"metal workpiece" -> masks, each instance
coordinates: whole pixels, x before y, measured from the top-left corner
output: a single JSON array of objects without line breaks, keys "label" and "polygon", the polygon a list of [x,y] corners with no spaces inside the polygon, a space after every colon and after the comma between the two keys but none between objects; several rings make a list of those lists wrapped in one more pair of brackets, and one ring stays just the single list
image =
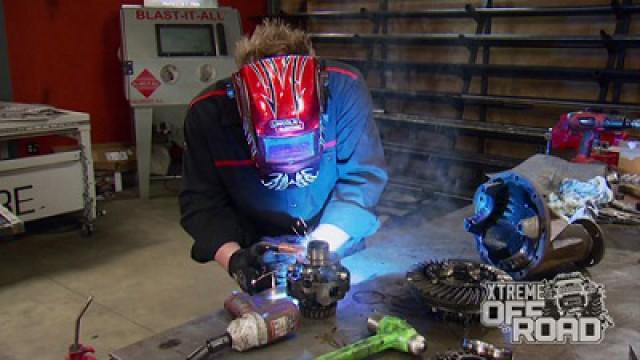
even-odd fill
[{"label": "metal workpiece", "polygon": [[470,339],[465,338],[462,343],[462,348],[467,352],[476,355],[480,356],[485,359],[494,360],[511,360],[513,356],[511,349],[498,347],[494,345],[480,340],[476,340]]},{"label": "metal workpiece", "polygon": [[299,301],[300,310],[303,316],[312,319],[324,319],[334,315],[336,310],[337,302],[345,297],[350,288],[350,274],[335,255],[329,251],[328,242],[315,240],[308,244],[306,257],[297,260],[295,264],[289,266],[287,274],[287,293]]},{"label": "metal workpiece", "polygon": [[437,354],[435,358],[437,360],[510,360],[514,357],[511,349],[498,347],[490,343],[479,340],[464,338],[461,346],[463,351],[450,351]]},{"label": "metal workpiece", "polygon": [[603,234],[592,217],[587,214],[576,216],[569,222],[551,212],[546,203],[546,198],[550,191],[544,190],[525,174],[515,171],[507,171],[496,175],[478,188],[474,197],[474,215],[465,219],[465,229],[475,236],[477,248],[483,261],[503,270],[518,280],[553,271],[570,264],[584,267],[596,265],[602,258],[604,253]]},{"label": "metal workpiece", "polygon": [[419,264],[415,266],[407,273],[406,277],[409,288],[419,302],[425,305],[427,311],[440,315],[447,320],[461,320],[467,322],[479,319],[481,304],[486,297],[486,289],[481,285],[485,282],[507,282],[513,279],[505,272],[489,265],[467,260],[447,260],[445,261],[432,261]]}]

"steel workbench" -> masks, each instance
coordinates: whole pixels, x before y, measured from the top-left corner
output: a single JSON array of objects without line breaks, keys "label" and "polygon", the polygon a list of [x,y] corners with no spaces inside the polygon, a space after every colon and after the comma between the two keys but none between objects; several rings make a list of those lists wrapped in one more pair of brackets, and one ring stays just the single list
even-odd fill
[{"label": "steel workbench", "polygon": [[[236,353],[229,351],[209,358],[249,359],[310,359],[367,336],[366,317],[374,311],[387,313],[405,318],[427,338],[429,348],[422,358],[430,359],[438,352],[460,349],[460,342],[465,335],[501,345],[506,344],[505,337],[499,329],[488,329],[477,326],[466,329],[460,324],[440,321],[429,315],[407,294],[404,281],[405,271],[414,263],[432,259],[459,258],[478,259],[472,237],[463,230],[462,219],[472,211],[467,207],[428,222],[417,213],[401,224],[389,224],[369,240],[367,249],[342,261],[352,272],[352,290],[339,305],[337,318],[324,321],[303,320],[301,329],[291,338],[263,348],[244,353]],[[606,292],[606,305],[615,323],[615,327],[608,329],[604,341],[598,345],[517,345],[513,347],[515,359],[627,359],[630,345],[634,346],[637,352],[640,344],[640,308],[637,300],[640,294],[640,247],[638,226],[605,225],[604,229],[606,236],[607,250],[603,262],[587,270],[595,282],[604,283]],[[111,353],[112,360],[148,359],[165,360],[182,359],[208,338],[222,334],[230,318],[222,309],[222,304],[212,304],[213,310],[210,314]],[[411,356],[388,351],[379,358],[411,358]]]}]

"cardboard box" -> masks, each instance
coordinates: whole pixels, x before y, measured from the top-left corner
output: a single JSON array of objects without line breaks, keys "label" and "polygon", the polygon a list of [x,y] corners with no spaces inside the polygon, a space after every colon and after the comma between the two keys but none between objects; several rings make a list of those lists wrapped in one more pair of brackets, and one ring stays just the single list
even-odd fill
[{"label": "cardboard box", "polygon": [[640,174],[640,142],[630,142],[622,142],[619,148],[620,152],[618,166],[618,170],[623,173]]},{"label": "cardboard box", "polygon": [[[122,172],[128,171],[136,169],[136,153],[134,145],[128,145],[121,143],[107,143],[103,144],[92,144],[92,156],[95,170]],[[72,145],[70,146],[53,146],[53,152],[62,152],[80,149],[78,145]]]},{"label": "cardboard box", "polygon": [[94,170],[100,170],[117,171],[122,172],[136,169],[136,155],[135,146],[131,145],[127,145],[120,143],[107,143],[105,144],[96,144],[92,145],[92,155],[94,163]]}]

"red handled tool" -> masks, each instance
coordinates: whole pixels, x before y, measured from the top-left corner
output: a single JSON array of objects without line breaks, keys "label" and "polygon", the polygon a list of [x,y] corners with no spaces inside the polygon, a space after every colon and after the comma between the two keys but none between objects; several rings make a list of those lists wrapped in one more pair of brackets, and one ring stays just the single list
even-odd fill
[{"label": "red handled tool", "polygon": [[250,295],[240,292],[235,292],[224,302],[224,308],[234,317],[223,335],[209,339],[187,356],[186,360],[200,359],[204,357],[230,347],[237,351],[242,352],[250,349],[267,345],[286,337],[294,332],[298,328],[300,321],[300,315],[297,301],[287,296],[282,289],[270,289],[255,295]]},{"label": "red handled tool", "polygon": [[584,163],[599,161],[615,166],[617,165],[617,154],[607,153],[599,153],[592,151],[594,144],[601,144],[618,145],[620,141],[625,140],[629,135],[623,130],[632,129],[640,129],[640,119],[631,119],[621,115],[615,115],[598,112],[586,111],[579,111],[562,115],[559,122],[552,130],[551,143],[550,149],[578,149],[573,162]]},{"label": "red handled tool", "polygon": [[76,320],[74,342],[69,348],[66,360],[96,360],[95,354],[95,350],[93,347],[84,345],[79,343],[80,326],[81,320],[93,300],[93,296],[90,296],[87,302],[78,316]]}]

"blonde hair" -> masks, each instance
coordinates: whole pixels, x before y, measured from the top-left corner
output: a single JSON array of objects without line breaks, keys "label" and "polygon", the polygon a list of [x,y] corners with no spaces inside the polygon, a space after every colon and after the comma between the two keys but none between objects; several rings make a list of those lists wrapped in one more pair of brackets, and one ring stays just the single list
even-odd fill
[{"label": "blonde hair", "polygon": [[277,55],[314,55],[310,37],[303,30],[293,29],[290,25],[278,20],[270,20],[266,19],[261,25],[257,26],[253,34],[249,37],[245,36],[236,44],[235,56],[237,64],[240,66],[265,58]]}]

